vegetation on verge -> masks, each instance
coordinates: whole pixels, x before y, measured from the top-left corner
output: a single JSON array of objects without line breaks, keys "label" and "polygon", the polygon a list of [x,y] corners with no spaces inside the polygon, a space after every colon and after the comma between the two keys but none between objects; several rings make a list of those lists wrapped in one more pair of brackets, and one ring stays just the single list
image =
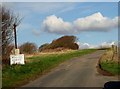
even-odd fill
[{"label": "vegetation on verge", "polygon": [[15,65],[9,66],[9,65],[4,67],[3,70],[2,77],[3,87],[15,87],[25,83],[32,79],[33,79],[45,72],[45,71],[50,69],[56,66],[60,63],[66,60],[68,60],[72,58],[81,56],[87,54],[97,51],[94,49],[88,49],[84,50],[76,50],[64,53],[58,54],[54,53],[56,54],[40,55],[31,57],[26,60],[30,60],[33,62],[29,62],[24,65]]},{"label": "vegetation on verge", "polygon": [[100,65],[101,69],[105,71],[114,75],[120,75],[120,64],[118,58],[118,54],[117,49],[113,48],[110,49],[109,48],[101,58],[99,62],[100,62]]},{"label": "vegetation on verge", "polygon": [[120,75],[120,64],[117,62],[109,61],[105,61],[107,62],[101,62],[101,68],[106,71],[109,72],[114,75]]}]

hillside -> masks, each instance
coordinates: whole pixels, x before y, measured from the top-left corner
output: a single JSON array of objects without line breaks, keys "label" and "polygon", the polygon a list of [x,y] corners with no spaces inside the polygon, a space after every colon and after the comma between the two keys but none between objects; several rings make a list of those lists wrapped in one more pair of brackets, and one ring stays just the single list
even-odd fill
[{"label": "hillside", "polygon": [[52,41],[52,43],[48,44],[44,44],[39,47],[39,51],[59,51],[68,49],[77,50],[79,48],[78,44],[75,43],[77,38],[74,36],[63,36],[57,39]]}]

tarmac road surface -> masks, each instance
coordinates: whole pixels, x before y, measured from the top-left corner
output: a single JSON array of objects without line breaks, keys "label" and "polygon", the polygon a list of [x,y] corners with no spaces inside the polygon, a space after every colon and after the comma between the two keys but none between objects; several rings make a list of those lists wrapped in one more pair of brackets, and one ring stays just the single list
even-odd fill
[{"label": "tarmac road surface", "polygon": [[71,59],[66,61],[50,71],[50,72],[40,77],[33,81],[31,81],[27,84],[21,87],[103,87],[106,82],[111,81],[118,80],[118,77],[112,76],[113,77],[109,76],[104,76],[98,73],[96,67],[98,61],[100,57],[104,52],[104,50],[99,50],[93,53],[89,54],[76,58]]}]

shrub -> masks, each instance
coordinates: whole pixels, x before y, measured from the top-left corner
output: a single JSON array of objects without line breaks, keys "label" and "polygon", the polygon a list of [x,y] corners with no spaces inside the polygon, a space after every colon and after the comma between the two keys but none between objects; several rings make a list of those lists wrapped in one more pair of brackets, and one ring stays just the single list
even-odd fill
[{"label": "shrub", "polygon": [[20,49],[21,54],[22,53],[31,54],[36,52],[37,51],[37,47],[35,43],[34,43],[27,42],[23,44],[19,47]]}]

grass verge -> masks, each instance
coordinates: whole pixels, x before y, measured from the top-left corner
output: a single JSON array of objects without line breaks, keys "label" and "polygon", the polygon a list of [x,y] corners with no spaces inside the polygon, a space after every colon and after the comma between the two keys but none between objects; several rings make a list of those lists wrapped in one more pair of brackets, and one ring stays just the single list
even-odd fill
[{"label": "grass verge", "polygon": [[46,70],[50,70],[52,68],[56,66],[60,63],[66,60],[68,60],[72,58],[81,56],[87,54],[97,51],[94,49],[88,49],[86,50],[81,50],[73,51],[61,54],[50,54],[34,56],[27,59],[27,60],[31,60],[32,62],[27,63],[24,65],[14,65],[10,66],[8,65],[3,68],[2,73],[2,86],[5,87],[16,87],[26,83],[30,80],[34,79],[39,76],[43,74]]},{"label": "grass verge", "polygon": [[100,63],[102,69],[114,75],[120,75],[120,64],[118,62],[110,61],[108,61],[104,62],[106,61]]}]

